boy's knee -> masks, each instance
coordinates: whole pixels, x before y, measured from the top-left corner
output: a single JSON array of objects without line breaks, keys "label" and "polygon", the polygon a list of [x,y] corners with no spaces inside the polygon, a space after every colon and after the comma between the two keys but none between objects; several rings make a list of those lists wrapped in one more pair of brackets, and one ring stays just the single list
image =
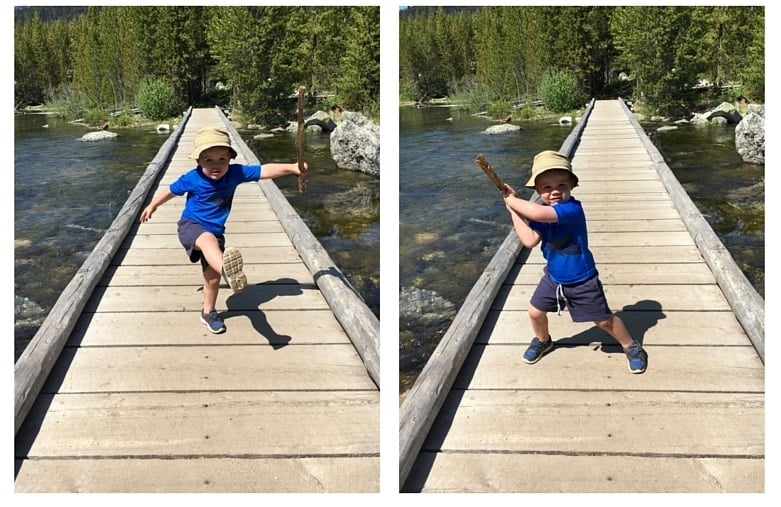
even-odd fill
[{"label": "boy's knee", "polygon": [[601,320],[595,321],[594,320],[594,324],[598,327],[602,329],[611,329],[613,325],[614,317],[614,315],[611,315],[606,318]]},{"label": "boy's knee", "polygon": [[528,308],[528,314],[530,318],[535,320],[537,319],[544,318],[547,314],[547,312],[542,311],[531,305],[529,305]]}]

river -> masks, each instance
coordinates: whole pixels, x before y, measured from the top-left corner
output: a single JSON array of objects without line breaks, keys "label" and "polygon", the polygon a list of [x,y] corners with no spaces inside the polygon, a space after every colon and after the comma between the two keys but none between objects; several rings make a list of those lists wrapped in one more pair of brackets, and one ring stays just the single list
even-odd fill
[{"label": "river", "polygon": [[[400,335],[399,340],[400,392],[404,393],[412,384],[470,290],[510,230],[510,222],[502,200],[484,173],[474,162],[476,155],[482,153],[500,176],[528,198],[531,192],[523,189],[534,154],[542,150],[559,148],[571,130],[554,120],[512,122],[523,127],[517,133],[490,135],[481,133],[493,122],[450,107],[425,108],[401,107],[399,123],[399,221]],[[647,123],[643,126],[673,171],[759,293],[764,296],[764,166],[743,163],[734,148],[734,126],[682,127],[673,131],[657,132],[658,124]]]},{"label": "river", "polygon": [[[20,355],[65,287],[105,232],[166,138],[166,134],[158,134],[153,127],[117,129],[118,137],[108,140],[83,143],[78,139],[90,129],[44,114],[16,114],[15,119],[14,243],[15,305],[15,360]],[[306,193],[298,194],[296,178],[285,177],[275,180],[282,191],[374,313],[379,316],[379,182],[377,178],[336,168],[330,156],[328,136],[318,133],[306,133],[305,156],[310,168],[309,187]],[[240,130],[242,137],[262,162],[295,160],[295,140],[293,135],[284,134],[258,140],[253,139],[254,132]]]}]

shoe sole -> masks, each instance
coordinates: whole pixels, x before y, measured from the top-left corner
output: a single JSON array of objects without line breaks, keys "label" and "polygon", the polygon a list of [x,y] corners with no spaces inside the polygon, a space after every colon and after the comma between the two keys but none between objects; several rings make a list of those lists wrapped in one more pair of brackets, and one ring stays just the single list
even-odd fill
[{"label": "shoe sole", "polygon": [[243,260],[241,254],[238,249],[231,247],[225,249],[223,256],[223,270],[224,276],[229,286],[235,294],[246,289],[247,281],[246,275],[243,272]]},{"label": "shoe sole", "polygon": [[224,333],[226,329],[225,326],[224,326],[217,330],[214,330],[208,322],[201,315],[200,319],[203,324],[207,327],[207,329],[214,334],[219,334]]},{"label": "shoe sole", "polygon": [[522,356],[523,361],[527,364],[534,364],[539,361],[546,355],[551,351],[552,351],[554,347],[554,343],[550,343],[552,344],[540,354],[537,358],[533,360],[529,360],[524,356]]}]

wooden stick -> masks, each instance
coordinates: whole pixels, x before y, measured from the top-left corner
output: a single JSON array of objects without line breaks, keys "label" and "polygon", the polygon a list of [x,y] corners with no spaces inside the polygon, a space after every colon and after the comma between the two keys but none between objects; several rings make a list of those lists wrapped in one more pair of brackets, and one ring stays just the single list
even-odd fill
[{"label": "wooden stick", "polygon": [[298,180],[298,188],[300,193],[306,192],[307,188],[306,172],[304,164],[303,150],[304,142],[304,118],[303,111],[305,91],[305,86],[300,86],[298,90],[297,115],[297,120],[298,126],[296,138],[296,148],[298,167],[300,172]]},{"label": "wooden stick", "polygon": [[488,162],[487,162],[482,154],[479,154],[475,160],[476,164],[480,166],[500,192],[504,193],[503,192],[504,183],[501,179],[492,168]]}]

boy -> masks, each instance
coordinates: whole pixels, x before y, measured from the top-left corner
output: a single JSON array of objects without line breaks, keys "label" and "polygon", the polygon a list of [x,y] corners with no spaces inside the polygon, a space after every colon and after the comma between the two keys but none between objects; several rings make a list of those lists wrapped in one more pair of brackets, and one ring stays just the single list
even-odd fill
[{"label": "boy", "polygon": [[571,193],[578,183],[578,178],[572,171],[570,161],[563,154],[549,150],[537,154],[534,158],[531,177],[525,186],[536,189],[543,204],[539,204],[519,198],[509,185],[504,184],[503,195],[506,206],[512,218],[514,228],[524,246],[531,249],[539,243],[547,263],[544,273],[530,301],[528,312],[535,335],[523,357],[525,363],[534,364],[554,347],[548,331],[547,313],[569,307],[573,322],[593,322],[619,342],[628,358],[628,365],[630,373],[643,373],[647,364],[647,354],[631,336],[620,318],[609,309],[592,254],[588,248],[586,220],[581,203],[572,197]]},{"label": "boy", "polygon": [[[168,187],[160,190],[140,215],[141,223],[147,222],[159,206],[176,196],[187,194],[185,206],[178,224],[178,236],[192,263],[200,261],[204,277],[203,304],[200,319],[213,334],[222,333],[227,329],[215,309],[221,275],[225,277],[231,289],[238,293],[246,287],[247,281],[240,252],[233,247],[225,248],[225,223],[229,215],[236,187],[241,183],[273,178],[287,174],[298,175],[299,171],[297,163],[273,163],[257,165],[230,164],[230,160],[238,155],[232,147],[229,135],[225,130],[215,127],[205,127],[197,133],[191,158],[197,161],[197,167],[184,174]],[[308,169],[305,162],[304,173]]]}]

